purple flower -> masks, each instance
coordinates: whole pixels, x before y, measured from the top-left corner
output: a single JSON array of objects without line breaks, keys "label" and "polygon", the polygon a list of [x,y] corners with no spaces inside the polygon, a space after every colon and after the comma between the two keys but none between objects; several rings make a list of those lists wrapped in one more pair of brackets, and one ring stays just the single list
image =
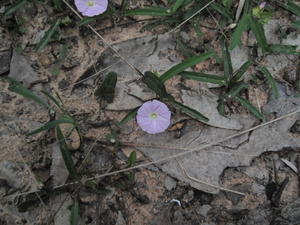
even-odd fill
[{"label": "purple flower", "polygon": [[148,133],[153,134],[160,133],[164,131],[169,127],[170,121],[171,113],[168,108],[165,104],[157,100],[151,100],[153,101],[148,101],[146,102],[141,106],[137,112],[137,121],[142,130],[143,130]]},{"label": "purple flower", "polygon": [[98,15],[106,11],[108,4],[108,0],[75,0],[75,4],[79,12],[80,11],[84,16],[88,16],[90,17]]},{"label": "purple flower", "polygon": [[259,5],[260,10],[261,9],[265,8],[266,4],[266,2],[261,2]]}]

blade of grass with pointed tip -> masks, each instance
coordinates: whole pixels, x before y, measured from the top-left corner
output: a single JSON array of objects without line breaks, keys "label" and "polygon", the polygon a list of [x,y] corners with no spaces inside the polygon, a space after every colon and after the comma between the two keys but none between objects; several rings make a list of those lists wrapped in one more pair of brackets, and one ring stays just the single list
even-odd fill
[{"label": "blade of grass with pointed tip", "polygon": [[275,98],[278,98],[279,96],[279,92],[277,84],[275,80],[269,71],[266,67],[260,67],[259,70],[260,71],[264,74],[266,75],[267,81],[271,88],[272,94]]},{"label": "blade of grass with pointed tip", "polygon": [[287,10],[300,17],[300,6],[290,1],[289,0],[286,4],[278,2],[276,3],[280,3],[278,4]]},{"label": "blade of grass with pointed tip", "polygon": [[160,7],[144,7],[146,8],[138,9],[126,10],[125,12],[125,16],[133,16],[137,15],[146,16],[169,16],[170,14],[167,10],[167,9]]},{"label": "blade of grass with pointed tip", "polygon": [[231,98],[232,98],[238,95],[243,89],[246,89],[250,86],[247,84],[242,82],[238,84],[237,84],[232,88],[230,90],[227,94],[228,97]]},{"label": "blade of grass with pointed tip", "polygon": [[228,83],[233,75],[233,69],[232,65],[231,58],[228,47],[227,42],[225,39],[223,42],[222,55],[223,55],[224,71],[224,75],[226,79],[226,80]]},{"label": "blade of grass with pointed tip", "polygon": [[56,131],[57,139],[59,142],[61,153],[65,164],[70,176],[74,179],[78,179],[79,178],[75,168],[73,160],[66,143],[65,138],[59,126],[56,126]]},{"label": "blade of grass with pointed tip", "polygon": [[60,119],[52,121],[51,121],[47,123],[41,127],[33,131],[26,135],[30,136],[38,133],[55,127],[62,123],[69,123],[74,124],[74,120],[69,119],[65,118],[64,119]]},{"label": "blade of grass with pointed tip", "polygon": [[162,81],[153,73],[149,71],[147,71],[143,77],[142,80],[148,87],[152,90],[161,98],[166,98],[164,97],[168,96],[166,89]]},{"label": "blade of grass with pointed tip", "polygon": [[109,103],[112,103],[114,98],[114,94],[117,81],[117,73],[113,72],[110,72],[105,78],[101,85],[95,92],[95,96],[99,98],[102,98]]},{"label": "blade of grass with pointed tip", "polygon": [[183,78],[195,80],[205,82],[216,84],[223,86],[226,84],[224,77],[216,75],[202,73],[200,72],[194,72],[184,71],[180,73],[179,73]]},{"label": "blade of grass with pointed tip", "polygon": [[193,109],[178,102],[174,100],[171,100],[170,103],[176,107],[177,108],[178,108],[184,113],[190,116],[195,119],[202,121],[207,122],[210,120],[199,112]]},{"label": "blade of grass with pointed tip", "polygon": [[51,39],[55,32],[58,28],[60,24],[61,20],[59,19],[57,19],[51,26],[47,31],[41,40],[37,45],[36,48],[36,52],[40,52],[48,43]]},{"label": "blade of grass with pointed tip", "polygon": [[201,55],[195,56],[194,56],[183,61],[183,62],[176,65],[171,68],[159,77],[162,82],[164,82],[169,79],[181,72],[188,68],[197,64],[210,58],[216,54],[213,52],[207,52]]},{"label": "blade of grass with pointed tip", "polygon": [[232,17],[229,11],[224,7],[222,5],[215,2],[214,2],[210,4],[210,7],[219,13],[224,17],[227,19],[230,19],[228,20],[232,19]]},{"label": "blade of grass with pointed tip", "polygon": [[183,4],[185,1],[186,0],[176,0],[174,4],[172,5],[171,9],[170,9],[172,14],[176,12]]},{"label": "blade of grass with pointed tip", "polygon": [[240,20],[232,35],[231,40],[230,47],[229,45],[230,50],[234,49],[241,41],[241,37],[243,33],[244,32],[248,30],[250,25],[249,16],[249,15],[244,13],[244,14]]},{"label": "blade of grass with pointed tip", "polygon": [[16,2],[7,8],[4,13],[4,16],[7,16],[13,13],[20,8],[29,1],[27,0],[20,0]]},{"label": "blade of grass with pointed tip", "polygon": [[32,100],[37,103],[44,106],[49,109],[52,110],[53,110],[53,108],[41,98],[22,85],[22,84],[15,80],[9,77],[5,77],[4,79],[8,81],[10,83],[9,88],[9,90],[14,92],[24,97],[25,98]]},{"label": "blade of grass with pointed tip", "polygon": [[70,225],[78,225],[79,223],[79,202],[77,198],[75,198],[71,209],[70,221]]},{"label": "blade of grass with pointed tip", "polygon": [[260,48],[261,48],[263,53],[264,53],[268,52],[269,48],[265,34],[264,29],[261,23],[260,23],[252,16],[249,17],[250,23],[250,25],[251,29],[255,36],[258,44]]},{"label": "blade of grass with pointed tip", "polygon": [[248,69],[249,67],[252,63],[251,61],[248,61],[244,63],[234,74],[230,81],[230,85],[228,86],[230,86],[239,81]]},{"label": "blade of grass with pointed tip", "polygon": [[243,106],[247,109],[255,116],[259,119],[263,120],[264,118],[263,114],[254,106],[248,101],[245,99],[241,97],[237,96],[236,95],[234,99],[237,101]]},{"label": "blade of grass with pointed tip", "polygon": [[271,51],[278,53],[288,54],[295,55],[300,55],[300,52],[296,50],[298,46],[296,45],[287,45],[275,44],[271,44],[270,47]]},{"label": "blade of grass with pointed tip", "polygon": [[122,125],[126,123],[132,119],[135,118],[136,115],[139,108],[138,106],[137,108],[135,108],[128,113],[118,124],[118,125]]},{"label": "blade of grass with pointed tip", "polygon": [[129,168],[130,167],[131,167],[135,165],[137,159],[137,155],[135,151],[132,151],[129,157],[127,163]]}]

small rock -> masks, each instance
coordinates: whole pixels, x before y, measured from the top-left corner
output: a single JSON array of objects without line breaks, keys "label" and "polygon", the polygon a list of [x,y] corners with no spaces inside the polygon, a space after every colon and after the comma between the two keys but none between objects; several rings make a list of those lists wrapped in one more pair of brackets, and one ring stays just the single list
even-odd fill
[{"label": "small rock", "polygon": [[11,52],[10,51],[7,51],[0,53],[0,75],[9,71],[10,65],[11,56]]},{"label": "small rock", "polygon": [[251,189],[254,194],[260,195],[265,194],[265,186],[255,183],[254,182],[251,186]]},{"label": "small rock", "polygon": [[194,196],[194,191],[193,190],[189,190],[183,197],[182,202],[188,203],[189,202],[193,200]]},{"label": "small rock", "polygon": [[170,176],[166,176],[165,181],[165,188],[169,191],[170,191],[176,188],[176,186],[177,182],[172,178]]},{"label": "small rock", "polygon": [[212,207],[209,205],[202,205],[200,208],[196,209],[197,213],[202,216],[205,217],[206,217],[209,211]]}]

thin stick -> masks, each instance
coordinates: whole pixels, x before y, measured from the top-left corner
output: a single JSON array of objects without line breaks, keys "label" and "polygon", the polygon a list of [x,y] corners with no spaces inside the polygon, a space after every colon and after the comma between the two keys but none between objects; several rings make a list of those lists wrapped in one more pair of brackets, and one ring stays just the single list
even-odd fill
[{"label": "thin stick", "polygon": [[272,120],[256,126],[245,130],[241,132],[234,134],[219,140],[208,144],[202,145],[200,148],[182,152],[174,155],[157,160],[142,164],[132,167],[119,170],[107,173],[90,178],[86,180],[91,180],[100,178],[125,172],[140,168],[146,167],[151,165],[168,161],[194,152],[197,152],[204,149],[221,143],[237,137],[252,131],[263,127],[268,125],[286,118],[296,114],[300,112],[300,109],[297,109],[297,110]]},{"label": "thin stick", "polygon": [[245,196],[245,194],[244,193],[233,190],[228,189],[223,187],[211,184],[204,181],[202,181],[189,175],[186,170],[182,165],[177,159],[176,157],[176,160],[179,165],[184,173],[189,179],[198,183],[200,183],[214,188],[228,192],[234,193],[240,195]]},{"label": "thin stick", "polygon": [[[108,46],[109,48],[113,50],[116,55],[120,58],[130,67],[135,71],[141,76],[143,76],[143,74],[139,69],[134,66],[124,57],[119,53],[118,52],[115,48],[104,39],[91,25],[87,25],[87,27],[93,31],[96,35],[96,36],[102,40],[104,44]],[[71,9],[72,11],[78,18],[83,19],[83,18],[69,3],[65,0],[62,1],[67,5],[67,7]]]},{"label": "thin stick", "polygon": [[202,11],[206,8],[211,4],[216,1],[214,0],[211,1],[204,6],[196,12],[181,23],[173,29],[170,31],[166,33],[171,33],[175,32],[182,26],[191,19]]}]

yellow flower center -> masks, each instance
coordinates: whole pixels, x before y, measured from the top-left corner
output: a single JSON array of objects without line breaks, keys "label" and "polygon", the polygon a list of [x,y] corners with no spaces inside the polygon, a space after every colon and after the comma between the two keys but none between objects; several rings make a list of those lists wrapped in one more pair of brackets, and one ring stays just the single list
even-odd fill
[{"label": "yellow flower center", "polygon": [[149,116],[150,118],[155,119],[159,116],[155,113],[151,113]]},{"label": "yellow flower center", "polygon": [[95,3],[93,1],[89,1],[88,0],[87,5],[90,7],[94,6]]}]

